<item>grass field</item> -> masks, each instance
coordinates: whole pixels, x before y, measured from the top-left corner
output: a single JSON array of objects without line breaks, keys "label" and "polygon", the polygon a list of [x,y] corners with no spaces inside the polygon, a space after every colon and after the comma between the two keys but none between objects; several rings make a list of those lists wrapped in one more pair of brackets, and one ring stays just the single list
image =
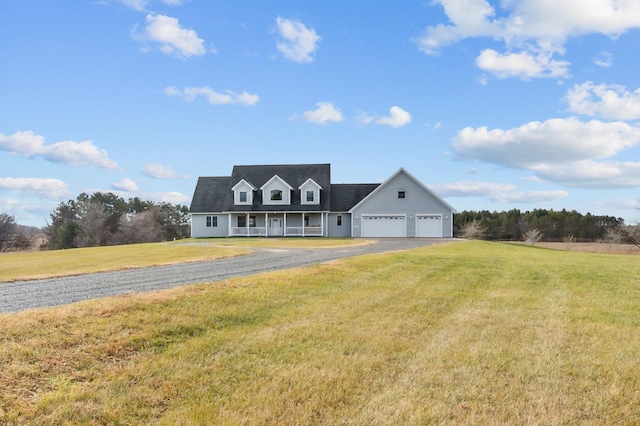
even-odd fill
[{"label": "grass field", "polygon": [[74,275],[92,272],[100,272],[161,265],[184,262],[209,260],[246,254],[250,252],[252,247],[273,248],[293,248],[297,247],[320,248],[330,248],[343,245],[369,244],[363,240],[329,238],[305,239],[227,238],[229,239],[188,239],[169,242],[59,250],[36,252],[22,252],[0,253],[0,283],[22,279],[34,279]]},{"label": "grass field", "polygon": [[473,241],[348,259],[284,272],[277,272],[147,294],[97,300],[54,309],[0,315],[0,424],[339,424],[372,425],[407,424],[640,424],[640,264],[635,256],[575,253],[528,246]]}]

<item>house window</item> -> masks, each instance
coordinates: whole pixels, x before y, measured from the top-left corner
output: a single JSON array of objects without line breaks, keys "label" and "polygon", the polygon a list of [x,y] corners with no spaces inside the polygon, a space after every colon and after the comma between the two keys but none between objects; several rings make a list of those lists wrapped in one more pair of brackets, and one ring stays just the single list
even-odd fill
[{"label": "house window", "polygon": [[405,191],[398,191],[398,199],[404,199],[406,198],[406,194]]},{"label": "house window", "polygon": [[247,192],[245,191],[241,191],[239,194],[239,202],[244,203],[248,202],[247,201]]},{"label": "house window", "polygon": [[[237,217],[237,227],[247,227],[247,217],[246,215],[242,215]],[[256,227],[256,217],[254,216],[250,216],[249,219],[249,227]]]},{"label": "house window", "polygon": [[217,227],[218,225],[217,221],[218,217],[216,216],[206,216],[206,227]]},{"label": "house window", "polygon": [[271,198],[270,196],[271,201],[282,201],[282,191],[277,189],[271,191]]},{"label": "house window", "polygon": [[342,226],[342,215],[337,215],[336,220],[336,225],[338,226]]},{"label": "house window", "polygon": [[313,202],[314,200],[314,191],[306,191],[306,201],[309,202]]}]

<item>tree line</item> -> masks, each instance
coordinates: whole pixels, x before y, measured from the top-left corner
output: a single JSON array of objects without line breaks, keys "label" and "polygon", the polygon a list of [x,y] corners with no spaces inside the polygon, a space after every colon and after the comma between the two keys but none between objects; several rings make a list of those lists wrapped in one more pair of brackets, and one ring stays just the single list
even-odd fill
[{"label": "tree line", "polygon": [[0,252],[26,250],[30,248],[33,244],[35,235],[40,232],[39,228],[20,225],[15,222],[15,217],[6,213],[0,213]]},{"label": "tree line", "polygon": [[521,241],[527,239],[527,234],[535,230],[544,241],[563,241],[570,240],[578,242],[595,242],[611,239],[618,235],[623,239],[626,231],[633,227],[624,225],[624,219],[611,216],[599,216],[588,213],[584,215],[576,211],[535,209],[531,211],[522,212],[516,208],[508,211],[492,212],[486,210],[478,211],[463,211],[454,215],[454,236],[463,237],[470,232],[475,233],[473,237],[489,240]]},{"label": "tree line", "polygon": [[168,203],[158,203],[142,200],[136,197],[127,201],[111,192],[105,193],[97,192],[90,195],[85,193],[80,194],[76,199],[60,203],[51,214],[44,232],[46,236],[45,248],[55,249],[126,244],[161,241],[184,238],[190,235],[189,211],[186,206]]}]

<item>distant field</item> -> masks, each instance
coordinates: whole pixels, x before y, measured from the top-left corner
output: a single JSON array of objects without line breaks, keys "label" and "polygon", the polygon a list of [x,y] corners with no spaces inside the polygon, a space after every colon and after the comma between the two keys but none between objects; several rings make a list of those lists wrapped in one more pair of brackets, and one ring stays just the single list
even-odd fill
[{"label": "distant field", "polygon": [[73,275],[92,272],[100,272],[142,267],[215,259],[246,254],[251,252],[251,247],[290,247],[329,248],[343,245],[368,244],[368,241],[348,239],[308,238],[287,239],[233,238],[229,239],[188,239],[170,242],[114,246],[31,252],[0,253],[0,283],[9,281]]},{"label": "distant field", "polygon": [[612,244],[604,242],[600,243],[580,243],[574,242],[570,243],[564,242],[540,242],[535,245],[549,248],[588,253],[598,253],[621,254],[625,254],[640,255],[640,248],[637,247],[631,244]]},{"label": "distant field", "polygon": [[474,241],[433,246],[402,252],[362,256],[283,272],[268,273],[216,283],[93,301],[53,309],[0,315],[0,424],[296,424],[413,425],[436,424],[640,424],[640,264],[636,256],[575,253],[521,245]]}]

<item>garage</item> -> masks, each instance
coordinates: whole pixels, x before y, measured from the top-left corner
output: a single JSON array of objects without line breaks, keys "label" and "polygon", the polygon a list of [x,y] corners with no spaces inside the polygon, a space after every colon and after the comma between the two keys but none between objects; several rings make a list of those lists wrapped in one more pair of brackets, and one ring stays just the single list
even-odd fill
[{"label": "garage", "polygon": [[362,226],[361,233],[362,237],[406,237],[406,217],[403,215],[362,215]]},{"label": "garage", "polygon": [[425,237],[440,238],[443,236],[443,232],[442,215],[436,214],[429,215],[416,215],[416,237]]}]

